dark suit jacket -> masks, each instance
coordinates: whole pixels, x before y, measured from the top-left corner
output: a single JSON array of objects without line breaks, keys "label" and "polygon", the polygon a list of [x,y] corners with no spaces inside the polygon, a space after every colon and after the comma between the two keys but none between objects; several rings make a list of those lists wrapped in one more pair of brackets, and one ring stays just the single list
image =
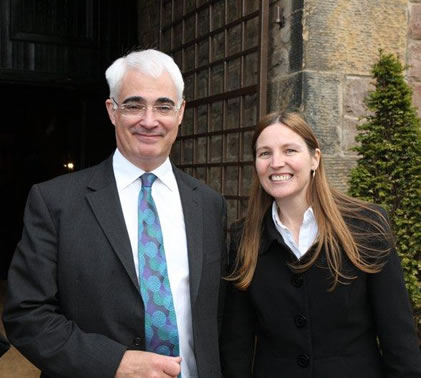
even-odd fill
[{"label": "dark suit jacket", "polygon": [[[113,377],[126,349],[144,350],[144,310],[134,265],[129,237],[125,225],[112,167],[112,157],[98,166],[56,178],[50,181],[32,186],[26,206],[22,239],[18,245],[9,270],[7,299],[3,318],[9,340],[32,362],[43,371],[45,377],[79,377],[100,378]],[[200,377],[214,378],[220,376],[218,340],[218,312],[221,286],[221,268],[224,264],[225,244],[225,202],[220,194],[174,167],[184,213],[189,260],[191,305],[195,356]]]},{"label": "dark suit jacket", "polygon": [[[296,274],[287,263],[297,260],[275,228],[270,211],[266,214],[256,270],[248,291],[239,291],[232,284],[227,289],[224,318],[221,337],[222,367],[224,378],[246,378],[252,376],[256,378],[356,378],[421,378],[421,356],[417,345],[414,323],[398,257],[394,249],[385,259],[386,264],[380,273],[368,274],[358,271],[345,257],[343,269],[348,273],[359,276],[347,285],[339,284],[333,292],[327,292],[332,282],[323,252],[316,264],[302,274]],[[233,230],[229,264],[233,263],[243,226],[237,225]],[[370,240],[371,246],[385,247],[386,240]],[[353,224],[359,228],[368,231],[367,224]],[[254,374],[251,366],[254,354]],[[378,336],[380,343],[380,349],[376,340]]]},{"label": "dark suit jacket", "polygon": [[0,357],[8,351],[10,347],[10,345],[6,338],[1,334],[0,335]]}]

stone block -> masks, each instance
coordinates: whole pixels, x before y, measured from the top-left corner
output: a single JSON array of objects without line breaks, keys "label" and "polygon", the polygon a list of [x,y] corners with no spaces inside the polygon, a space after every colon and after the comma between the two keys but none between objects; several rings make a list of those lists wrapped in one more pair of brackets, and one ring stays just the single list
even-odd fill
[{"label": "stone block", "polygon": [[270,56],[269,65],[268,76],[275,80],[289,73],[289,53],[286,48],[282,48],[277,50],[274,50]]},{"label": "stone block", "polygon": [[409,7],[409,37],[413,38],[414,39],[421,39],[421,4],[410,4]]},{"label": "stone block", "polygon": [[302,71],[304,62],[303,57],[303,18],[304,0],[292,0],[292,13],[286,16],[290,18],[291,35],[290,40],[290,72]]},{"label": "stone block", "polygon": [[337,153],[340,149],[340,129],[342,128],[341,105],[340,96],[342,85],[339,75],[315,72],[305,72],[303,83],[303,101],[307,120],[315,132],[324,153],[332,154]]},{"label": "stone block", "polygon": [[[279,71],[283,73],[290,72],[295,72],[302,69],[302,14],[303,4],[302,0],[287,0],[285,1],[274,1],[271,5],[269,19],[269,48],[270,54],[276,56],[269,60],[269,72],[272,66],[275,71],[275,75],[279,75]],[[283,27],[276,23],[277,13],[277,6],[281,10],[285,21]],[[282,58],[282,66],[278,66],[279,58]]]},{"label": "stone block", "polygon": [[271,81],[273,82],[268,82],[267,91],[267,112],[271,112],[277,110],[278,108],[278,91],[279,81]]},{"label": "stone block", "polygon": [[[291,25],[290,20],[286,16],[292,13],[290,1],[280,2],[282,1],[276,1],[271,4],[269,12],[269,49],[278,49],[284,46],[289,43],[290,39]],[[277,16],[277,12],[278,6],[280,10],[283,9],[283,15],[285,18],[285,22],[282,27],[276,22]]]},{"label": "stone block", "polygon": [[352,146],[353,148],[356,144],[355,138],[358,134],[357,125],[359,124],[359,120],[354,118],[345,117],[343,123],[342,133],[341,138],[341,147],[343,155],[357,155],[356,151],[352,151]]},{"label": "stone block", "polygon": [[350,172],[352,168],[356,165],[357,157],[353,156],[349,156],[345,157],[337,155],[324,155],[323,158],[326,169],[329,182],[332,186],[341,191],[346,192],[349,186]]},{"label": "stone block", "polygon": [[333,71],[360,74],[368,74],[373,63],[377,61],[379,47],[391,53],[398,53],[401,57],[406,55],[405,49],[407,42],[407,12],[408,4],[407,0],[392,0],[372,1],[350,0],[306,0],[303,21],[303,25],[305,68],[312,70]]},{"label": "stone block", "polygon": [[373,79],[370,77],[357,77],[353,76],[351,77],[347,77],[345,81],[344,106],[344,115],[352,117],[357,118],[364,116],[369,112],[365,105],[364,101],[367,96],[369,91],[375,89],[373,84]]},{"label": "stone block", "polygon": [[410,82],[410,85],[413,91],[413,95],[412,97],[413,101],[413,105],[415,106],[417,110],[417,114],[420,119],[421,117],[421,83],[417,82]]},{"label": "stone block", "polygon": [[412,79],[411,78],[416,80],[421,81],[421,41],[411,41],[408,46],[408,66],[409,64],[408,75],[410,79]]},{"label": "stone block", "polygon": [[303,73],[302,72],[289,75],[284,77],[280,80],[274,81],[269,83],[268,90],[268,97],[267,102],[268,106],[268,112],[277,111],[284,109],[299,109],[302,105],[302,81]]}]

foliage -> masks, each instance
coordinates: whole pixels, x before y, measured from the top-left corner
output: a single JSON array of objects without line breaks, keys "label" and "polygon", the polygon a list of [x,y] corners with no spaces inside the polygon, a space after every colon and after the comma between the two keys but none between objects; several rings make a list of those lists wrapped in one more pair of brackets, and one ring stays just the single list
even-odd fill
[{"label": "foliage", "polygon": [[364,118],[364,123],[358,126],[359,134],[355,140],[360,143],[354,149],[360,156],[357,165],[351,172],[351,176],[349,194],[371,202],[379,203],[388,211],[396,238],[396,247],[401,259],[407,287],[412,303],[420,341],[421,339],[421,121],[417,118],[415,108],[411,105],[412,92],[404,78],[404,68],[397,57],[380,51],[379,61],[372,67],[372,73],[375,79],[375,91],[370,92],[365,101],[370,114]]}]

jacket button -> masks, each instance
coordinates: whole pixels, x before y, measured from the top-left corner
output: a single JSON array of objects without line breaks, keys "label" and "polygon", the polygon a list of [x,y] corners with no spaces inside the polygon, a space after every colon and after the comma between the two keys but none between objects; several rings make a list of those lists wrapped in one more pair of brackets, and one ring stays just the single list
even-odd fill
[{"label": "jacket button", "polygon": [[306,324],[307,320],[305,316],[301,315],[297,315],[294,317],[294,321],[297,328],[303,328]]},{"label": "jacket button", "polygon": [[291,279],[292,285],[297,288],[303,287],[302,286],[304,282],[304,277],[303,279],[302,275],[296,274],[291,277]]},{"label": "jacket button", "polygon": [[142,338],[140,337],[135,337],[134,340],[134,345],[137,346],[141,346],[142,344]]},{"label": "jacket button", "polygon": [[310,357],[308,355],[304,354],[297,356],[297,363],[299,367],[305,368],[309,366],[310,361]]}]

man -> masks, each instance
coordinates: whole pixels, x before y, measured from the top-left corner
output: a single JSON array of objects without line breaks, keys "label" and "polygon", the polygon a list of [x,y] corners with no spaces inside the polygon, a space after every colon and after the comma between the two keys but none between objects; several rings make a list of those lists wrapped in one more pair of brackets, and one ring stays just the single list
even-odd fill
[{"label": "man", "polygon": [[[183,96],[184,84],[179,68],[169,56],[154,50],[145,50],[132,53],[115,61],[105,73],[111,93],[106,102],[108,114],[115,128],[117,148],[113,156],[97,166],[35,185],[29,195],[25,213],[23,234],[10,267],[8,281],[8,297],[3,318],[10,341],[31,361],[42,370],[44,377],[178,377],[216,378],[220,376],[218,341],[218,324],[222,269],[224,265],[225,245],[224,235],[226,210],[222,196],[203,184],[172,166],[168,157],[182,120],[185,107]],[[158,255],[164,260],[158,268],[152,264]],[[150,307],[159,305],[163,308],[150,314]],[[164,287],[167,291],[165,296],[154,298]],[[157,218],[161,228],[155,229]]]}]

